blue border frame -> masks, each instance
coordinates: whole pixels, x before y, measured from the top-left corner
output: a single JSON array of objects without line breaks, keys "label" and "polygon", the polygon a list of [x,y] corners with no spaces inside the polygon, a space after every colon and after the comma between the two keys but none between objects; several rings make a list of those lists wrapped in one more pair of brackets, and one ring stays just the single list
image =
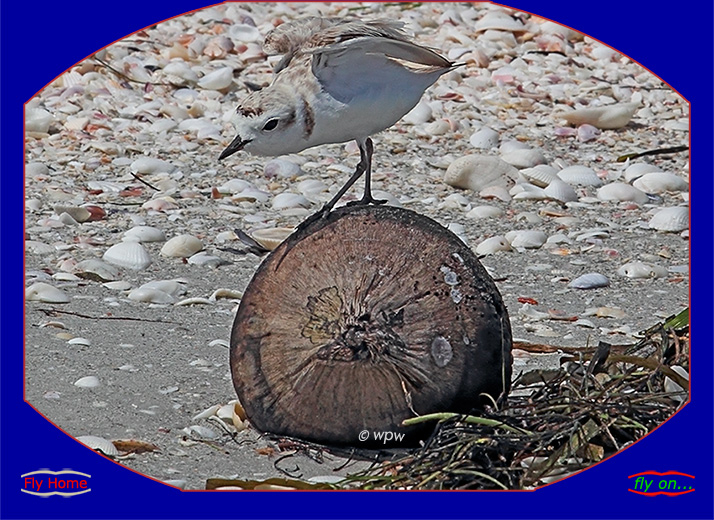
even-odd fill
[{"label": "blue border frame", "polygon": [[[713,10],[711,2],[652,3],[639,0],[602,0],[595,2],[513,0],[507,5],[569,25],[625,53],[663,79],[692,103],[692,158],[691,229],[692,321],[692,402],[658,430],[624,452],[575,477],[534,492],[353,492],[293,493],[275,497],[252,493],[180,492],[125,469],[90,452],[52,426],[23,401],[23,235],[23,135],[22,128],[23,104],[64,70],[101,48],[141,28],[213,3],[187,0],[160,3],[132,0],[105,4],[95,1],[79,0],[65,3],[3,3],[0,12],[0,141],[1,145],[0,210],[1,323],[0,330],[0,518],[229,518],[233,516],[271,518],[426,518],[443,517],[522,518],[713,518],[713,474],[712,301],[712,158]],[[40,498],[20,492],[20,474],[43,468],[60,469],[68,467],[91,474],[91,492],[74,498]],[[644,497],[628,492],[628,476],[637,472],[670,470],[695,475],[695,492],[679,497]]]}]

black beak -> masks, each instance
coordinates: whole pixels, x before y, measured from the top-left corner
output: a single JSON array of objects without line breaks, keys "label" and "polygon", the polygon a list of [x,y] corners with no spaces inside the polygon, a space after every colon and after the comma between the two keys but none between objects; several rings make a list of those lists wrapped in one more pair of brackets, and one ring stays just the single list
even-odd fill
[{"label": "black beak", "polygon": [[223,151],[219,157],[219,161],[243,149],[246,144],[250,142],[250,140],[242,140],[241,136],[237,136]]}]

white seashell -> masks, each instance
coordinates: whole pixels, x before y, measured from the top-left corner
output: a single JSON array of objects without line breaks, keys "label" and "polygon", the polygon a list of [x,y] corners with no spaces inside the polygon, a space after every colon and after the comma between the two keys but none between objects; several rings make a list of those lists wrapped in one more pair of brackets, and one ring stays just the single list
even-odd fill
[{"label": "white seashell", "polygon": [[466,213],[466,217],[476,219],[495,217],[499,217],[504,215],[504,211],[500,208],[494,206],[483,205],[474,207]]},{"label": "white seashell", "polygon": [[175,76],[190,83],[194,83],[199,80],[197,73],[191,69],[189,65],[182,60],[176,59],[167,64],[163,69],[163,72],[168,75]]},{"label": "white seashell", "polygon": [[519,174],[530,183],[538,187],[545,188],[554,180],[558,178],[556,169],[548,165],[542,164],[533,167],[520,170]]},{"label": "white seashell", "polygon": [[218,438],[218,434],[210,428],[198,425],[193,425],[182,430],[182,431],[188,435],[208,440],[214,440]]},{"label": "white seashell", "polygon": [[131,241],[119,243],[109,248],[102,257],[104,261],[119,267],[135,270],[140,270],[149,266],[152,262],[149,254],[140,243]]},{"label": "white seashell", "polygon": [[617,270],[617,274],[623,276],[634,279],[649,278],[660,278],[667,275],[667,269],[663,267],[659,266],[646,264],[642,262],[628,262],[622,266]]},{"label": "white seashell", "polygon": [[71,339],[66,342],[71,345],[76,345],[89,346],[92,344],[91,343],[88,339],[80,337],[76,337]]},{"label": "white seashell", "polygon": [[123,236],[123,240],[128,241],[133,241],[145,243],[150,242],[162,242],[167,240],[164,232],[156,227],[140,225],[141,226],[136,226],[126,231]]},{"label": "white seashell", "polygon": [[225,67],[211,72],[207,74],[198,81],[198,86],[206,89],[215,90],[221,90],[229,87],[233,82],[233,69],[230,67]]},{"label": "white seashell", "polygon": [[269,193],[259,190],[253,187],[249,187],[239,193],[235,194],[231,197],[232,200],[237,202],[244,201],[250,201],[267,202],[270,196]]},{"label": "white seashell", "polygon": [[506,153],[502,153],[501,157],[503,161],[519,169],[535,167],[540,164],[546,164],[547,161],[543,153],[540,149],[523,148],[513,150]]},{"label": "white seashell", "polygon": [[78,437],[75,439],[91,449],[110,457],[115,457],[119,455],[119,452],[112,442],[106,439],[96,436],[87,435]]},{"label": "white seashell", "polygon": [[303,173],[299,165],[288,160],[277,158],[267,162],[264,167],[264,174],[269,177],[291,178],[302,174]]},{"label": "white seashell", "polygon": [[69,296],[62,290],[43,282],[36,282],[25,290],[25,299],[28,301],[37,301],[47,303],[68,303],[70,300]]},{"label": "white seashell", "polygon": [[56,281],[67,282],[76,282],[81,281],[81,278],[73,274],[65,272],[59,272],[52,275],[52,279]]},{"label": "white seashell", "polygon": [[495,147],[498,145],[499,137],[499,133],[490,128],[483,127],[472,135],[469,140],[470,144],[477,149],[490,149]]},{"label": "white seashell", "polygon": [[211,347],[220,346],[226,348],[230,348],[230,343],[226,340],[220,339],[216,339],[209,342],[208,346]]},{"label": "white seashell", "polygon": [[186,288],[185,283],[176,279],[171,280],[157,280],[145,283],[139,288],[146,289],[156,289],[164,292],[172,296],[178,296],[186,293]]},{"label": "white seashell", "polygon": [[625,181],[629,183],[642,176],[648,173],[655,172],[659,172],[662,170],[660,168],[652,164],[646,163],[632,163],[625,171]]},{"label": "white seashell", "polygon": [[497,157],[482,155],[468,155],[457,159],[449,165],[444,176],[444,182],[452,186],[463,189],[470,189],[476,192],[480,191],[487,187],[496,186],[507,187],[517,175],[517,170]]},{"label": "white seashell", "polygon": [[565,182],[571,185],[581,186],[600,187],[603,183],[592,168],[578,165],[574,165],[565,168],[556,174],[558,177]]},{"label": "white seashell", "polygon": [[218,299],[230,299],[239,300],[243,298],[243,293],[237,290],[226,288],[219,288],[212,293],[209,298],[210,300],[215,301]]},{"label": "white seashell", "polygon": [[512,198],[505,186],[489,186],[479,191],[479,197],[486,199],[491,199],[495,198],[500,200],[504,202],[508,202],[512,200]]},{"label": "white seashell", "polygon": [[176,169],[176,167],[165,161],[159,159],[148,157],[140,157],[133,161],[130,166],[130,170],[134,173],[142,174],[171,173]]},{"label": "white seashell", "polygon": [[25,112],[24,125],[25,131],[27,132],[48,133],[50,125],[54,118],[48,111],[41,108],[26,108]]},{"label": "white seashell", "polygon": [[609,286],[610,282],[606,276],[598,273],[587,273],[571,281],[568,285],[569,288],[582,289],[584,290],[604,287]]},{"label": "white seashell", "polygon": [[[665,375],[664,386],[665,393],[676,394],[669,397],[674,400],[680,402],[684,402],[687,398],[686,391],[678,384]],[[684,378],[689,382],[689,374],[686,369],[677,365],[669,367],[675,372]]]},{"label": "white seashell", "polygon": [[236,194],[253,187],[249,182],[242,179],[231,179],[223,184],[217,188],[218,192],[224,194]]},{"label": "white seashell", "polygon": [[548,198],[548,197],[543,188],[538,187],[528,183],[521,183],[513,187],[510,192],[513,196],[514,199],[523,200],[525,199],[530,200],[542,200]]},{"label": "white seashell", "polygon": [[588,124],[600,129],[614,129],[623,127],[628,124],[634,114],[639,107],[639,103],[623,103],[598,107],[578,109],[567,112],[557,112],[552,115],[560,119],[565,119],[569,124],[578,125]]},{"label": "white seashell", "polygon": [[55,206],[54,210],[57,215],[67,214],[77,223],[83,223],[89,220],[92,215],[86,208],[74,206]]},{"label": "white seashell", "polygon": [[493,254],[500,251],[507,251],[511,250],[511,246],[504,236],[494,236],[483,241],[476,247],[475,252],[479,255],[486,255]]},{"label": "white seashell", "polygon": [[177,258],[187,258],[202,250],[203,248],[203,243],[197,238],[191,235],[185,234],[174,237],[165,243],[161,250],[161,254],[168,257]]},{"label": "white seashell", "polygon": [[633,182],[633,186],[647,193],[657,194],[672,191],[685,191],[689,189],[689,184],[682,178],[674,174],[666,172],[651,172],[645,174],[638,178]]},{"label": "white seashell", "polygon": [[177,206],[171,197],[160,197],[155,199],[150,200],[142,204],[142,209],[146,209],[148,211],[162,212],[166,212],[177,208]]},{"label": "white seashell", "polygon": [[466,230],[464,226],[460,223],[452,222],[447,225],[446,228],[457,236],[464,244],[468,245],[468,239],[466,235]]},{"label": "white seashell", "polygon": [[176,302],[174,306],[180,306],[203,305],[211,305],[215,303],[215,302],[207,298],[199,297],[192,297]]},{"label": "white seashell", "polygon": [[526,318],[531,321],[538,321],[550,319],[551,315],[549,313],[545,312],[538,311],[534,306],[526,302],[522,307],[518,309],[518,315]]},{"label": "white seashell", "polygon": [[211,255],[204,252],[200,252],[195,254],[188,258],[187,262],[192,265],[198,265],[196,266],[215,268],[228,263],[227,261],[217,256]]},{"label": "white seashell", "polygon": [[316,194],[324,192],[328,187],[325,183],[319,180],[315,179],[306,179],[297,184],[297,188],[299,192],[303,195],[307,197]]},{"label": "white seashell", "polygon": [[65,120],[64,126],[67,130],[76,131],[81,131],[86,127],[89,122],[89,117],[80,116],[74,117],[70,116]]},{"label": "white seashell", "polygon": [[259,244],[268,250],[273,250],[289,236],[295,231],[295,228],[281,227],[277,228],[265,228],[256,230],[250,233],[250,237],[254,239]]},{"label": "white seashell", "polygon": [[559,179],[555,179],[544,189],[544,193],[550,198],[563,202],[572,202],[578,200],[578,196],[574,189],[567,183]]},{"label": "white seashell", "polygon": [[524,221],[530,224],[538,224],[542,223],[543,219],[537,214],[533,212],[524,212],[517,214],[515,220],[519,222]]},{"label": "white seashell", "polygon": [[544,232],[536,230],[521,230],[519,231],[511,231],[506,233],[505,237],[513,248],[536,249],[541,247],[547,241],[547,236]]},{"label": "white seashell", "polygon": [[120,281],[115,281],[103,283],[102,285],[107,288],[111,290],[122,291],[127,291],[131,289],[132,285],[128,281],[122,280]]},{"label": "white seashell", "polygon": [[196,415],[192,418],[192,422],[195,422],[201,419],[207,418],[211,416],[216,415],[216,413],[221,407],[221,405],[213,405]]},{"label": "white seashell", "polygon": [[25,165],[25,175],[29,178],[40,176],[45,176],[50,175],[50,171],[48,167],[44,163],[36,162],[32,162]]},{"label": "white seashell", "polygon": [[171,304],[175,302],[175,298],[171,295],[159,289],[140,287],[130,291],[128,298],[134,301],[146,303],[161,304]]},{"label": "white seashell", "polygon": [[617,182],[613,182],[605,185],[598,189],[597,194],[597,198],[603,201],[631,201],[640,204],[648,203],[649,199],[646,193],[628,184]]},{"label": "white seashell", "polygon": [[680,232],[689,228],[689,208],[681,206],[662,208],[649,221],[649,228],[659,231],[670,232]]},{"label": "white seashell", "polygon": [[259,41],[261,38],[261,33],[255,26],[248,24],[235,24],[230,26],[228,33],[230,37],[240,42],[249,43]]},{"label": "white seashell", "polygon": [[422,100],[408,113],[401,119],[402,122],[413,125],[417,125],[425,123],[432,119],[432,110],[430,106],[426,101]]},{"label": "white seashell", "polygon": [[107,282],[117,280],[119,277],[119,271],[113,266],[108,263],[98,259],[88,259],[78,263],[73,267],[72,272],[80,278],[103,282]]},{"label": "white seashell", "polygon": [[45,243],[36,241],[29,240],[25,242],[25,248],[26,252],[31,254],[38,255],[49,255],[53,254],[57,251],[55,247]]},{"label": "white seashell", "polygon": [[525,32],[526,28],[522,22],[501,11],[491,11],[482,16],[474,26],[474,32],[478,33],[493,30],[497,31],[520,32]]},{"label": "white seashell", "polygon": [[287,192],[276,195],[273,200],[272,205],[273,209],[277,210],[290,209],[300,207],[305,208],[309,208],[311,205],[310,201],[302,195]]},{"label": "white seashell", "polygon": [[85,376],[76,381],[73,385],[83,388],[95,388],[100,386],[100,380],[95,376]]}]

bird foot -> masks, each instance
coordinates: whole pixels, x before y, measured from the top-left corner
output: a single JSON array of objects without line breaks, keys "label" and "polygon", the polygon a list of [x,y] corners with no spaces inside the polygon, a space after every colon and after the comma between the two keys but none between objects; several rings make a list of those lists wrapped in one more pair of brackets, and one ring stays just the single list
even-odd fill
[{"label": "bird foot", "polygon": [[365,195],[360,200],[348,202],[345,206],[363,206],[371,204],[376,205],[381,205],[385,204],[389,201],[385,199],[376,199],[369,195]]}]

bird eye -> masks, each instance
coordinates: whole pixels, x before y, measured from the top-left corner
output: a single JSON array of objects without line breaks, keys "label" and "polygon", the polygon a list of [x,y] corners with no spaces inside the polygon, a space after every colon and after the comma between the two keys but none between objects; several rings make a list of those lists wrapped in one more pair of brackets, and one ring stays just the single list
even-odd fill
[{"label": "bird eye", "polygon": [[279,122],[279,118],[272,118],[266,122],[263,128],[263,131],[271,131],[273,130],[277,127]]}]

